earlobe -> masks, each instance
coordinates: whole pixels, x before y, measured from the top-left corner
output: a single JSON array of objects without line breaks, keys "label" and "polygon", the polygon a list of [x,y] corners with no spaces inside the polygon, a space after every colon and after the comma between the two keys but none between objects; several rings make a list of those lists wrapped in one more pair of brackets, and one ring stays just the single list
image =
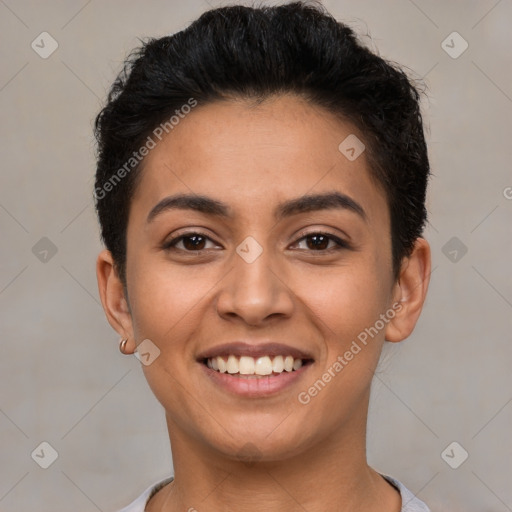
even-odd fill
[{"label": "earlobe", "polygon": [[126,299],[122,282],[117,273],[112,254],[107,250],[103,250],[98,256],[96,266],[96,271],[99,293],[103,308],[108,321],[115,331],[124,339],[129,339],[125,344],[125,353],[132,353],[136,350],[131,316]]},{"label": "earlobe", "polygon": [[393,303],[395,314],[386,327],[385,340],[392,342],[398,342],[407,338],[413,331],[422,310],[427,294],[431,271],[431,256],[430,247],[427,241],[420,237],[416,241],[410,256],[403,261],[399,278],[394,288]]}]

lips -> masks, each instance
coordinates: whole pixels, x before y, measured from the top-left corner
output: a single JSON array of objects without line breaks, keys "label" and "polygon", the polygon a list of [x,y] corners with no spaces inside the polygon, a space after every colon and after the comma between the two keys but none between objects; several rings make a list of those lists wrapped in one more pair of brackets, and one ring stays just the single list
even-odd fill
[{"label": "lips", "polygon": [[314,361],[313,356],[308,352],[286,344],[271,342],[250,343],[239,341],[228,343],[212,347],[200,353],[197,357],[197,361],[206,363],[207,360],[218,357],[222,357],[227,360],[230,354],[238,358],[245,356],[251,357],[256,359],[262,357],[267,356],[271,358],[278,356],[285,358],[288,356],[305,361]]},{"label": "lips", "polygon": [[197,360],[201,365],[206,376],[210,377],[211,382],[232,393],[249,397],[259,397],[272,395],[281,391],[301,379],[303,374],[314,361],[311,353],[290,345],[272,342],[258,343],[250,343],[238,341],[212,347],[202,352],[197,356]]}]

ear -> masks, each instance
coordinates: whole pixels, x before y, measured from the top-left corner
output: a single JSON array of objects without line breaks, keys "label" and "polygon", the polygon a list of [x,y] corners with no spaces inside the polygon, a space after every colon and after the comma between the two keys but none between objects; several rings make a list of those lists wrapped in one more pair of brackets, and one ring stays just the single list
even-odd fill
[{"label": "ear", "polygon": [[103,250],[97,257],[96,272],[100,297],[108,321],[113,328],[123,339],[127,338],[126,349],[126,353],[134,352],[136,347],[133,331],[132,319],[127,300],[124,293],[122,282],[118,276],[116,267],[111,253],[107,250]]},{"label": "ear", "polygon": [[401,266],[399,278],[393,288],[393,307],[396,315],[388,322],[385,333],[385,340],[393,342],[399,342],[407,338],[412,332],[420,315],[427,294],[431,271],[431,253],[429,244],[425,239],[418,237],[410,256],[404,259]]}]

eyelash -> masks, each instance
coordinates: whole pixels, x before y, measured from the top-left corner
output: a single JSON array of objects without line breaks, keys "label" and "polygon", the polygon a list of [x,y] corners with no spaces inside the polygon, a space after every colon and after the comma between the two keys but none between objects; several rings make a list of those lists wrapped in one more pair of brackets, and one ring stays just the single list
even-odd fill
[{"label": "eyelash", "polygon": [[[314,231],[310,232],[301,232],[295,244],[310,236],[319,235],[326,237],[330,240],[334,241],[337,245],[336,247],[332,247],[329,249],[314,250],[306,249],[308,251],[322,253],[330,253],[334,251],[338,251],[344,249],[351,249],[351,244],[328,232],[318,231]],[[188,253],[200,253],[208,249],[191,250],[183,249],[176,249],[175,247],[183,238],[190,238],[198,235],[213,242],[213,240],[207,235],[199,231],[190,231],[172,239],[166,242],[162,245],[162,249],[169,251],[176,250]]]}]

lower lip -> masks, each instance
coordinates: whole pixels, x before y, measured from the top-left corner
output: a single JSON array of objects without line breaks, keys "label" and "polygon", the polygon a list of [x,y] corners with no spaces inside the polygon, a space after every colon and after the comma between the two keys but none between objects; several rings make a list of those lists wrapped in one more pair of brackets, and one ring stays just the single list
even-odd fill
[{"label": "lower lip", "polygon": [[206,374],[214,384],[219,386],[229,392],[246,397],[260,397],[273,395],[278,393],[298,382],[312,364],[312,363],[303,366],[297,370],[290,372],[284,371],[280,374],[276,375],[262,376],[257,377],[253,376],[243,376],[241,377],[237,374],[221,373],[210,368],[203,363],[199,363]]}]

